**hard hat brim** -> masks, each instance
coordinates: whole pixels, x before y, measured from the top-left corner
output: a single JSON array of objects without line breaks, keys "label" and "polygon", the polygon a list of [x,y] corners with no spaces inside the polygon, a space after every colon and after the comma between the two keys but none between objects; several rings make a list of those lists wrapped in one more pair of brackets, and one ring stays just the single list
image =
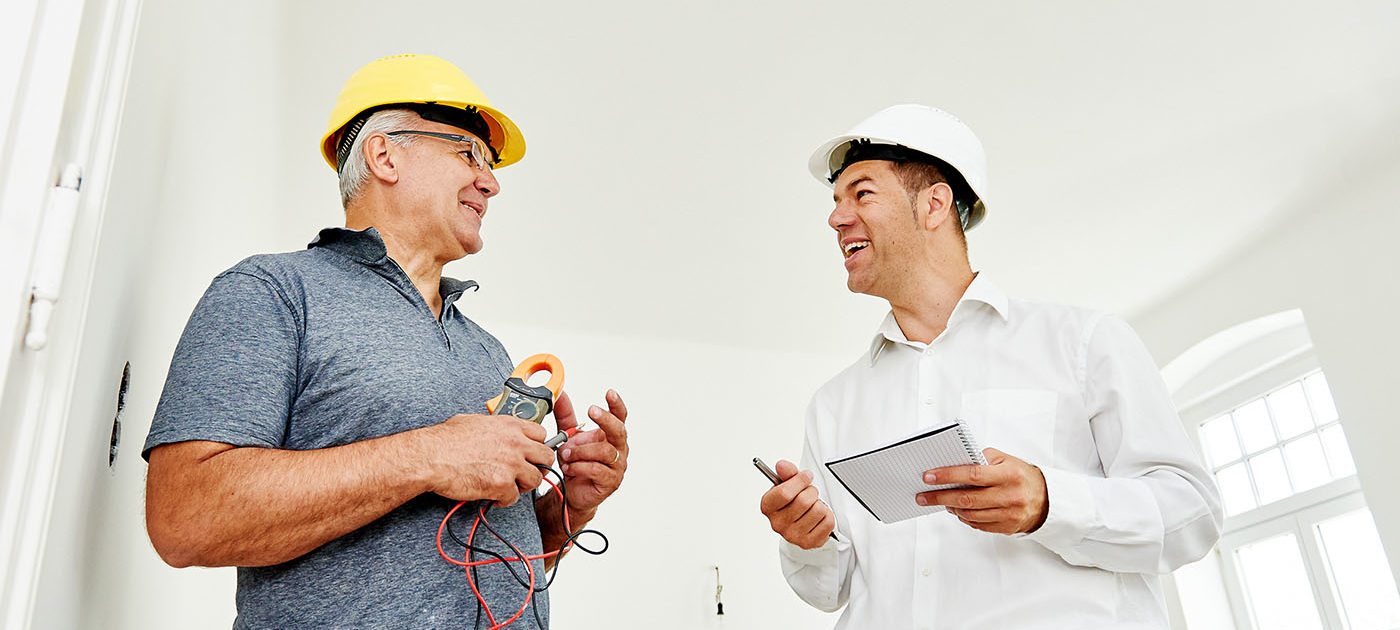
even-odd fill
[{"label": "hard hat brim", "polygon": [[[844,148],[852,142],[860,140],[868,140],[874,143],[904,146],[899,142],[894,140],[866,135],[843,134],[829,140],[818,147],[809,158],[809,170],[812,175],[829,187],[834,186],[834,182],[830,179],[830,174],[840,167],[840,160],[837,155],[838,150]],[[844,157],[843,150],[840,157]]]},{"label": "hard hat brim", "polygon": [[[906,146],[896,140],[872,135],[844,134],[830,139],[819,146],[811,155],[808,165],[810,173],[829,188],[834,188],[834,182],[830,178],[830,174],[840,167],[840,158],[844,158],[844,150],[838,158],[837,152],[850,143],[859,140],[867,140],[876,143]],[[974,188],[973,192],[978,198],[972,206],[967,226],[964,230],[969,230],[981,223],[985,215],[985,196]]]}]

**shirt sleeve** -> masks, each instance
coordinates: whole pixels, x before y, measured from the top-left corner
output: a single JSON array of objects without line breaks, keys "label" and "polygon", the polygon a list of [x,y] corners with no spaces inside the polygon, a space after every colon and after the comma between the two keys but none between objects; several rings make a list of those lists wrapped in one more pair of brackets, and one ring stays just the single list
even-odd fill
[{"label": "shirt sleeve", "polygon": [[281,447],[285,438],[288,418],[297,387],[300,327],[289,303],[266,278],[232,269],[216,277],[194,310],[176,348],[164,388],[142,454],[147,459],[151,450],[165,444],[195,440],[208,440],[240,446]]},{"label": "shirt sleeve", "polygon": [[[783,574],[793,591],[804,601],[823,612],[835,612],[849,601],[851,576],[855,565],[855,554],[850,540],[842,531],[848,531],[840,511],[836,510],[837,525],[835,534],[839,540],[827,539],[823,546],[808,551],[779,537],[779,553]],[[813,481],[823,501],[829,501],[828,485],[825,478],[828,473],[815,453],[812,445],[816,419],[816,401],[807,411],[807,426],[800,469],[814,471]]]},{"label": "shirt sleeve", "polygon": [[1083,384],[1091,429],[1102,466],[1103,478],[1042,466],[1048,491],[1049,509],[1045,524],[1026,537],[1050,549],[1072,565],[1096,567],[1117,572],[1166,573],[1204,556],[1218,540],[1224,518],[1217,487],[1184,429],[1165,384],[1148,351],[1126,322],[1106,315],[1088,333],[1083,366]]}]

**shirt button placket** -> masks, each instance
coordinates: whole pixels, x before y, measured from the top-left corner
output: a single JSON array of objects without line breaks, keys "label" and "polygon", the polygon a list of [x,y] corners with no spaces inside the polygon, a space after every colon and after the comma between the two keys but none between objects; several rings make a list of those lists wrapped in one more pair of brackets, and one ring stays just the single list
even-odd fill
[{"label": "shirt button placket", "polygon": [[935,358],[931,348],[924,350],[919,362],[918,375],[918,390],[916,394],[919,401],[918,412],[921,422],[921,426],[930,426],[939,423],[943,420],[935,416],[935,404],[936,400],[933,394],[933,386],[935,374],[934,362]]},{"label": "shirt button placket", "polygon": [[922,630],[930,629],[937,626],[936,609],[933,604],[938,596],[937,576],[931,569],[938,554],[939,546],[941,542],[935,533],[933,519],[926,517],[917,519],[917,538],[915,544],[914,562],[915,574],[911,613],[916,627]]}]

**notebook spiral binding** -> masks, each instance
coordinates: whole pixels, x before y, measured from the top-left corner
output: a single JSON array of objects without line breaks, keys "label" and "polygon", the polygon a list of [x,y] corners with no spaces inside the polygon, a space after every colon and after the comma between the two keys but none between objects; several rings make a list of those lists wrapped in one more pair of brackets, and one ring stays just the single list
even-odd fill
[{"label": "notebook spiral binding", "polygon": [[961,421],[958,421],[956,431],[960,441],[968,456],[972,461],[983,465],[987,464],[982,452],[982,448],[976,439]]}]

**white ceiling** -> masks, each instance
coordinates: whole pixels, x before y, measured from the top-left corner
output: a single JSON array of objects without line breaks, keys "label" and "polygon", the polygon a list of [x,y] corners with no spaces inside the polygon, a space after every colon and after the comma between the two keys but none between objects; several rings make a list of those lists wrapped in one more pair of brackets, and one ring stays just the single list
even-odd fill
[{"label": "white ceiling", "polygon": [[1132,316],[1204,273],[1297,212],[1326,212],[1327,196],[1379,155],[1394,155],[1375,131],[1400,125],[1400,2],[908,2],[474,3],[457,0],[412,3],[390,15],[379,2],[285,2],[281,67],[289,97],[284,184],[332,223],[339,219],[332,178],[314,149],[335,92],[354,68],[380,55],[412,51],[435,53],[459,64],[524,130],[530,147],[526,160],[501,172],[504,190],[486,216],[486,251],[448,269],[484,285],[469,305],[482,322],[855,355],[883,313],[882,302],[847,293],[833,234],[825,225],[830,192],[805,172],[806,157],[818,143],[889,103],[920,102],[948,109],[970,124],[986,144],[992,174],[988,221],[970,235],[974,264],[1016,294],[1107,309]]}]

